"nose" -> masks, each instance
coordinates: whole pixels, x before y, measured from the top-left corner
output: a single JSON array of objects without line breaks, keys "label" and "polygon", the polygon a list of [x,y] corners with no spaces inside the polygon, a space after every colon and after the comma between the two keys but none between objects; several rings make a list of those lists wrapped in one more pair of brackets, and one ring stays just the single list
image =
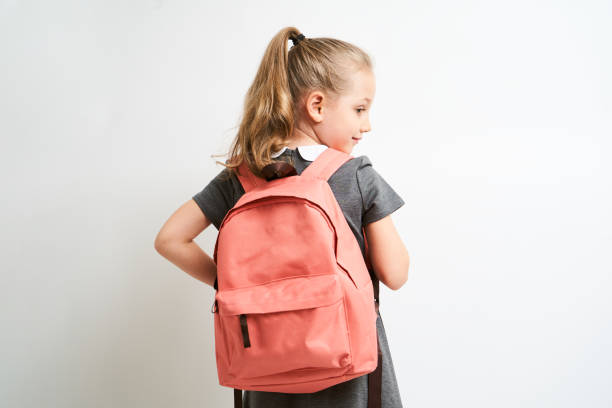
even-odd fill
[{"label": "nose", "polygon": [[365,122],[366,123],[362,124],[361,133],[365,133],[371,131],[371,127],[369,118],[366,118]]}]

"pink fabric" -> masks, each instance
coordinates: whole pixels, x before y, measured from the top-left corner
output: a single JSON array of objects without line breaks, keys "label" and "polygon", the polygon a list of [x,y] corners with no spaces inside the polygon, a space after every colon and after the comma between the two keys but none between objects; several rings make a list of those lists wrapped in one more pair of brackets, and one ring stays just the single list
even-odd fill
[{"label": "pink fabric", "polygon": [[[218,309],[214,316],[216,360],[220,385],[241,389],[293,393],[314,392],[373,371],[377,364],[376,315],[372,283],[360,249],[327,182],[330,175],[351,156],[329,147],[299,175],[268,181],[255,177],[243,164],[240,179],[246,192],[224,218],[215,244],[214,259],[217,265],[218,289],[215,298]],[[239,318],[240,313],[246,315],[251,346],[245,349]]]}]

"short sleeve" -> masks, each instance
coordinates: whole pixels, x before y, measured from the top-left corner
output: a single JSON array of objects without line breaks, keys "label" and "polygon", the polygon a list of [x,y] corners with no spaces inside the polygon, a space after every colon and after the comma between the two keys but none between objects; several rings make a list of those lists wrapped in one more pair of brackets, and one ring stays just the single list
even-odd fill
[{"label": "short sleeve", "polygon": [[233,177],[231,178],[228,170],[225,168],[220,172],[199,192],[191,197],[195,201],[202,211],[218,230],[226,214],[234,205],[236,201],[234,191],[235,187]]},{"label": "short sleeve", "polygon": [[383,178],[373,167],[369,158],[365,155],[360,157],[361,161],[357,170],[357,182],[361,194],[363,206],[362,217],[362,224],[363,226],[381,219],[392,213],[406,203],[397,193]]}]

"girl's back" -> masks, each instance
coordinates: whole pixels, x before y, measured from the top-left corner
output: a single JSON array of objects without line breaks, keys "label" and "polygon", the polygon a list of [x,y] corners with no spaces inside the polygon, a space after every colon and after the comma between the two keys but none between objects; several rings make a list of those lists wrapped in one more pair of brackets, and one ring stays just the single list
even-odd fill
[{"label": "girl's back", "polygon": [[[367,156],[358,156],[342,165],[329,179],[329,185],[341,208],[349,226],[353,232],[365,257],[365,242],[361,227],[388,216],[403,205],[404,201],[376,171]],[[327,407],[348,408],[367,407],[368,384],[366,375],[336,385],[315,393],[301,394],[277,393],[246,390],[244,397],[244,406],[253,408],[264,407]],[[232,208],[245,191],[236,177],[224,169],[199,192],[192,197],[194,201],[217,229],[228,211]],[[402,406],[392,361],[380,313],[377,320],[378,337],[383,359],[382,407],[393,408]],[[300,146],[295,149],[286,148],[272,155],[278,160],[288,161],[293,164],[299,175],[328,146],[316,144],[305,146]]]}]

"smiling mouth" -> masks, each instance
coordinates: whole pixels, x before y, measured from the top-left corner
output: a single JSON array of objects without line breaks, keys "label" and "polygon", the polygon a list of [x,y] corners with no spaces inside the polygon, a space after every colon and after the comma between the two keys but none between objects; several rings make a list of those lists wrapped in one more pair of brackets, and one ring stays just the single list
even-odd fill
[{"label": "smiling mouth", "polygon": [[354,140],[361,140],[361,138],[359,138],[353,137]]}]

